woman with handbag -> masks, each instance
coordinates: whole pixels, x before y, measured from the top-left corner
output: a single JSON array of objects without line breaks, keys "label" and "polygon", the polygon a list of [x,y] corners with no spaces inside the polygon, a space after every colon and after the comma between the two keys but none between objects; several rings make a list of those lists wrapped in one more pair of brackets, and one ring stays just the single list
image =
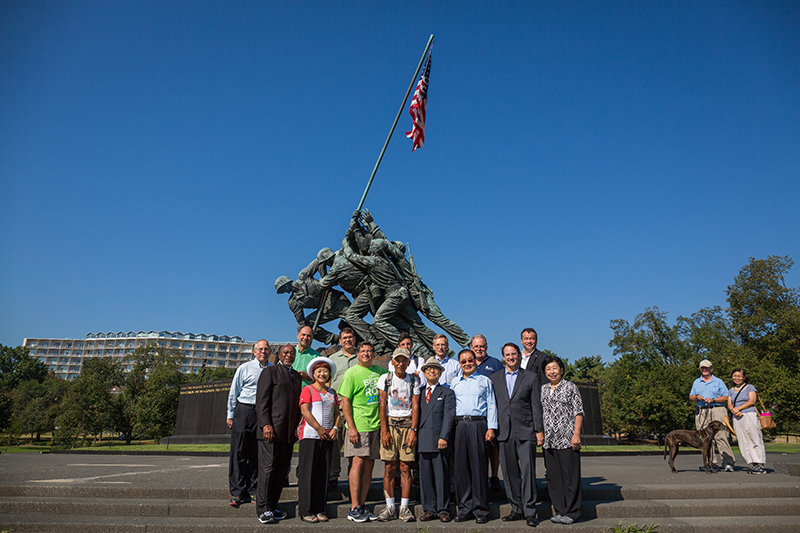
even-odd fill
[{"label": "woman with handbag", "polygon": [[728,392],[728,408],[733,415],[733,423],[738,441],[741,454],[747,463],[751,464],[750,474],[766,474],[764,467],[766,459],[762,433],[758,413],[755,407],[757,392],[754,386],[748,383],[746,373],[738,368],[733,370],[731,377],[734,383]]}]

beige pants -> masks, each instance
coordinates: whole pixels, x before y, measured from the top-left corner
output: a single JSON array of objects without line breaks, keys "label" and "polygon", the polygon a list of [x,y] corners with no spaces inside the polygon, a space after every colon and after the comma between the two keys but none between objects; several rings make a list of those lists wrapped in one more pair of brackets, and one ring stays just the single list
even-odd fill
[{"label": "beige pants", "polygon": [[[730,434],[724,426],[720,431],[716,433],[714,439],[716,446],[716,451],[712,457],[714,465],[734,465],[735,459],[730,444]],[[700,430],[704,428],[714,420],[724,423],[724,418],[727,413],[727,409],[722,406],[719,406],[707,409],[701,409],[695,418],[696,429]]]}]

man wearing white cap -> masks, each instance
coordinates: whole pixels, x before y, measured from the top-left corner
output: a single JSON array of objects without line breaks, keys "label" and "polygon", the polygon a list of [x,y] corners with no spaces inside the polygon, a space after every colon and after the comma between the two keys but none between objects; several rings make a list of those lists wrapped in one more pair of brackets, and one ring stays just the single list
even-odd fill
[{"label": "man wearing white cap", "polygon": [[[722,380],[712,375],[713,365],[709,360],[705,359],[700,362],[701,377],[694,381],[690,394],[689,399],[696,402],[695,421],[697,430],[701,430],[715,420],[724,424],[724,419],[727,412],[726,407],[728,399],[728,389]],[[717,432],[714,438],[718,453],[714,458],[716,463],[715,468],[720,468],[720,461],[725,472],[732,472],[735,459],[729,441],[729,432],[724,428]]]},{"label": "man wearing white cap", "polygon": [[410,351],[405,348],[396,348],[393,353],[392,361],[394,368],[394,372],[383,374],[378,380],[381,438],[380,456],[385,463],[384,486],[384,495],[386,499],[386,507],[379,515],[379,521],[387,521],[398,517],[395,506],[394,489],[394,479],[398,461],[400,462],[401,482],[401,503],[399,517],[407,522],[415,518],[409,506],[411,491],[411,464],[415,459],[418,426],[420,386],[417,375],[406,372],[410,358]]}]

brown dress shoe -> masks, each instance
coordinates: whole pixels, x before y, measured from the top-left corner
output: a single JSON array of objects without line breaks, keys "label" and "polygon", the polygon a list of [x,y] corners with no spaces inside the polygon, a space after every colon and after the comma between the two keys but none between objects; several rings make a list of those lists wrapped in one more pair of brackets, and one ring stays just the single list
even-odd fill
[{"label": "brown dress shoe", "polygon": [[420,521],[424,521],[425,522],[433,520],[436,516],[434,513],[426,511],[420,518]]},{"label": "brown dress shoe", "polygon": [[439,514],[439,518],[441,522],[449,522],[451,521],[451,517],[449,513],[447,512],[443,512]]}]

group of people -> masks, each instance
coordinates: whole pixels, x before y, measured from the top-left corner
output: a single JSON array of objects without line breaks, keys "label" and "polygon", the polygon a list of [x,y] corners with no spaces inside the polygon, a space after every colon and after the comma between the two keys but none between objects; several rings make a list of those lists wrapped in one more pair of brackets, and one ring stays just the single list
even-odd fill
[{"label": "group of people", "polygon": [[[580,436],[584,412],[578,387],[563,378],[564,362],[536,349],[538,335],[531,327],[521,331],[521,347],[511,342],[501,347],[502,361],[487,355],[487,341],[483,335],[474,335],[454,359],[446,336],[435,335],[432,342],[433,355],[427,359],[414,355],[411,334],[400,333],[387,369],[375,363],[376,347],[369,339],[356,344],[356,332],[347,325],[339,334],[340,349],[326,358],[311,348],[312,327],[300,327],[297,346],[281,346],[275,366],[268,363],[269,345],[264,339],[255,344],[254,360],[239,366],[232,382],[228,405],[228,424],[232,430],[229,481],[233,507],[249,502],[254,491],[259,522],[272,524],[286,516],[277,506],[283,486],[287,485],[293,443],[299,440],[298,483],[299,519],[310,523],[325,522],[328,489],[335,487],[341,471],[340,449],[351,462],[348,475],[351,506],[347,519],[356,522],[416,519],[411,503],[412,469],[419,472],[421,521],[461,522],[472,520],[479,524],[488,522],[491,450],[495,450],[511,512],[501,519],[507,522],[525,520],[530,527],[538,524],[535,461],[537,447],[542,447],[550,499],[554,510],[553,522],[570,524],[579,518],[581,507]],[[365,506],[375,460],[383,460],[385,507],[376,515]],[[395,499],[395,477],[399,470],[401,499],[398,505]],[[451,516],[451,492],[454,487],[456,514]]]},{"label": "group of people", "polygon": [[[730,411],[741,454],[746,462],[750,464],[749,473],[758,475],[767,473],[764,467],[766,455],[758,412],[756,408],[757,390],[748,380],[745,371],[740,368],[734,369],[731,374],[733,384],[730,388],[719,378],[713,375],[713,365],[707,358],[700,362],[701,376],[694,381],[688,398],[696,403],[695,418],[696,429],[700,430],[716,420],[724,424],[726,415]],[[714,468],[730,472],[734,471],[735,458],[729,441],[730,437],[727,429],[717,432],[714,438],[716,447]]]}]

